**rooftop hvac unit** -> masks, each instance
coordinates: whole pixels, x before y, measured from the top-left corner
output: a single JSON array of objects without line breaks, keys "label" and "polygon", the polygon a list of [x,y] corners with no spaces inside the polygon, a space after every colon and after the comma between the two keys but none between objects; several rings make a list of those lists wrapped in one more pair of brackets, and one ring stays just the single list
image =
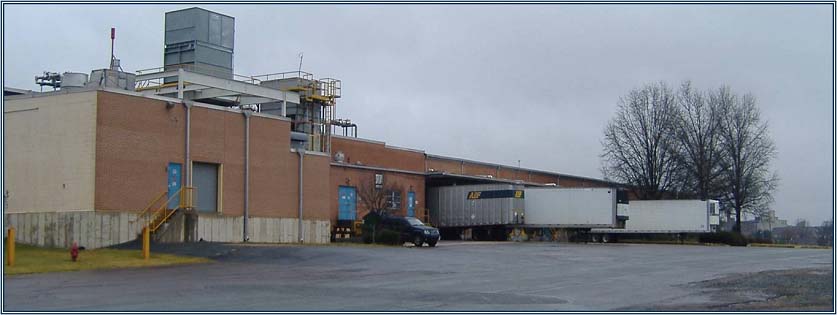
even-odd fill
[{"label": "rooftop hvac unit", "polygon": [[168,12],[165,14],[164,65],[166,69],[182,67],[191,71],[223,78],[233,79],[234,25],[234,18],[200,8],[195,7],[186,9]]},{"label": "rooftop hvac unit", "polygon": [[135,89],[135,74],[126,72],[108,69],[100,69],[91,71],[90,79],[86,86],[103,87],[109,87],[122,89],[132,91]]},{"label": "rooftop hvac unit", "polygon": [[35,77],[36,83],[42,87],[45,86],[50,86],[54,89],[81,88],[86,86],[88,77],[85,73],[65,72],[61,74],[53,72],[44,72],[43,75]]},{"label": "rooftop hvac unit", "polygon": [[86,86],[88,78],[88,75],[83,73],[65,72],[61,75],[61,89],[72,88],[80,88]]}]

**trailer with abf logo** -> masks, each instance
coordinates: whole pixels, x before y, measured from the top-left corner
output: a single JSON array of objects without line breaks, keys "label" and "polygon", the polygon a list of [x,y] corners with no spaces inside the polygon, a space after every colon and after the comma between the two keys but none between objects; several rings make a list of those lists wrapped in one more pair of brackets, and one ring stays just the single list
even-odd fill
[{"label": "trailer with abf logo", "polygon": [[466,185],[435,187],[429,188],[426,195],[427,205],[430,211],[431,223],[440,229],[443,238],[452,239],[482,239],[505,240],[505,227],[522,222],[523,218],[525,193],[522,185],[508,184],[481,184],[479,185]]}]

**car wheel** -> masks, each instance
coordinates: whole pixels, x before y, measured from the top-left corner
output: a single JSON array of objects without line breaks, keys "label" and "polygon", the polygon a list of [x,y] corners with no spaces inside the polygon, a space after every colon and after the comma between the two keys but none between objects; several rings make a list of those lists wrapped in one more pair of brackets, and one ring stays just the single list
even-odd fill
[{"label": "car wheel", "polygon": [[435,247],[437,243],[437,241],[430,241],[432,242],[428,242],[428,246],[431,247]]},{"label": "car wheel", "polygon": [[416,247],[421,247],[423,243],[423,240],[421,236],[415,236],[413,242]]}]

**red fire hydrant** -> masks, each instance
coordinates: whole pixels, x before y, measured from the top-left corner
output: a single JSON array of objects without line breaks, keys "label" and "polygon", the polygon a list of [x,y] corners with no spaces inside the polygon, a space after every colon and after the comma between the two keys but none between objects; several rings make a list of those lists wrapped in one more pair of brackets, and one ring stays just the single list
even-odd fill
[{"label": "red fire hydrant", "polygon": [[74,241],[70,251],[71,257],[73,262],[77,261],[79,250],[79,246],[78,248],[77,242]]}]

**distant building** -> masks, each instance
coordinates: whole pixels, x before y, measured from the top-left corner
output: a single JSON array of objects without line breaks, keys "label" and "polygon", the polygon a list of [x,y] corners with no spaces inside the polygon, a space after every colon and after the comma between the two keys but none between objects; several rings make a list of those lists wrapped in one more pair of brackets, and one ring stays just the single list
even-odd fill
[{"label": "distant building", "polygon": [[771,233],[774,229],[779,228],[788,227],[787,220],[778,219],[775,215],[775,210],[769,210],[766,214],[756,217],[753,221],[742,222],[742,234],[747,235],[753,235],[759,232],[770,231]]}]

